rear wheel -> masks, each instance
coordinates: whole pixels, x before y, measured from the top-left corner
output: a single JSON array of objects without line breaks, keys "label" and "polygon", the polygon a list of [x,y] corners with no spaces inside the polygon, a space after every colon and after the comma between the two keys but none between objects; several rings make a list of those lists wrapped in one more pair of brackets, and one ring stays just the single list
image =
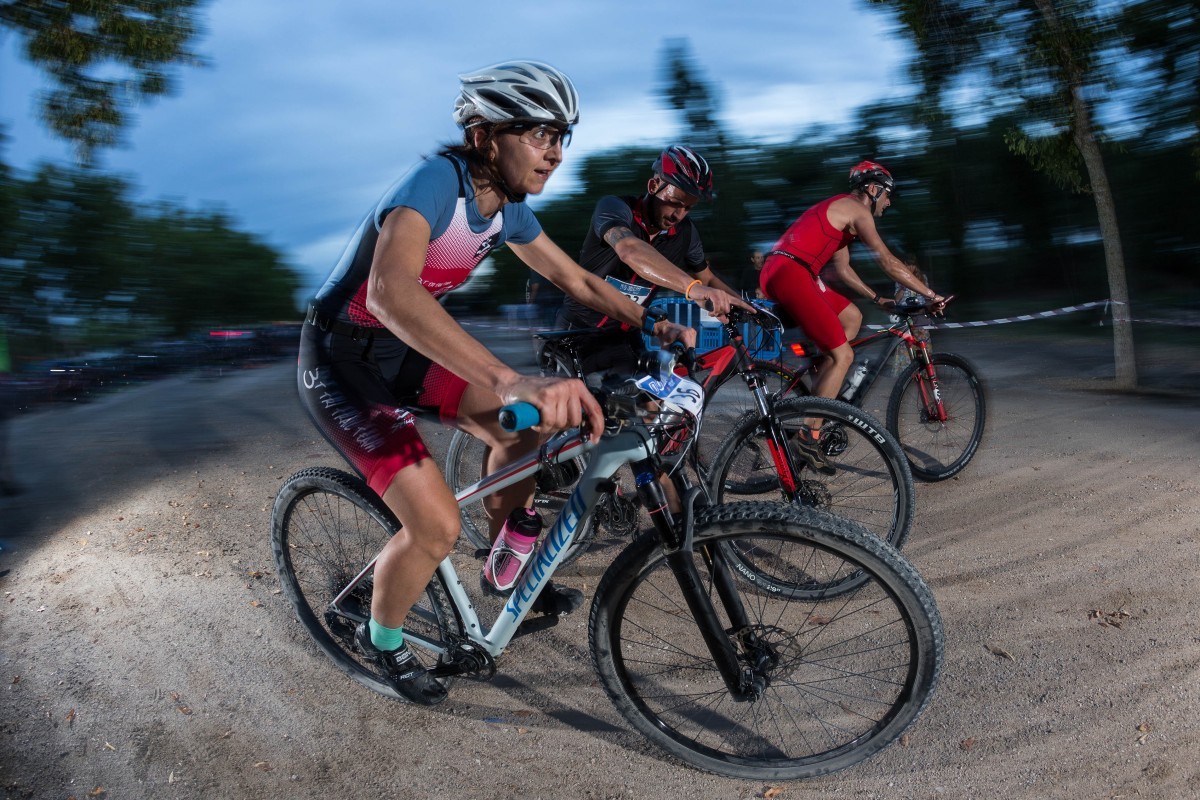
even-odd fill
[{"label": "rear wheel", "polygon": [[[369,618],[374,573],[363,571],[400,526],[388,508],[359,478],[329,467],[302,470],[287,480],[277,494],[272,515],[272,550],[281,585],[299,620],[319,647],[351,678],[377,692],[394,697],[400,697],[352,643],[356,626]],[[432,641],[444,641],[464,633],[439,574],[435,574],[404,621],[404,630]],[[433,666],[431,654],[414,648],[427,667]]]},{"label": "rear wheel", "polygon": [[[736,701],[724,682],[655,535],[645,534],[619,555],[598,584],[589,622],[591,651],[600,680],[622,715],[641,733],[671,755],[695,767],[728,776],[758,780],[806,778],[849,767],[883,749],[913,723],[936,687],[944,648],[941,622],[930,590],[896,550],[852,523],[808,510],[761,503],[740,503],[701,510],[695,523],[693,560],[706,593],[746,675],[762,689],[748,701]],[[847,576],[859,576],[853,593],[799,595],[784,591],[726,559],[728,552],[756,551],[792,584],[841,585]],[[717,591],[715,576],[723,574],[734,589],[727,603]]]},{"label": "rear wheel", "polygon": [[900,375],[890,397],[887,414],[888,428],[899,441],[915,477],[928,482],[945,480],[959,473],[970,463],[983,439],[986,417],[986,393],[984,384],[973,364],[964,357],[950,353],[932,353],[930,359],[937,379],[938,391],[946,417],[944,421],[939,419],[932,387],[921,363],[914,360]]}]

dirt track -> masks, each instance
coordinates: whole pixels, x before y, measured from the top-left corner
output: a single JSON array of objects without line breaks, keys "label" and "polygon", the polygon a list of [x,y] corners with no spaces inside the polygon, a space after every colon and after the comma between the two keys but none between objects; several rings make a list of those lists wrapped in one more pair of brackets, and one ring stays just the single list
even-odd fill
[{"label": "dirt track", "polygon": [[[514,642],[493,684],[458,683],[449,703],[430,711],[375,696],[342,677],[308,641],[277,588],[268,541],[270,504],[282,478],[305,465],[339,463],[294,401],[291,365],[279,364],[212,381],[181,377],[76,407],[59,407],[15,420],[14,446],[29,492],[0,502],[0,673],[7,695],[0,709],[0,797],[13,798],[401,797],[509,798],[830,797],[1190,798],[1200,795],[1200,433],[1197,395],[1120,395],[1104,391],[1107,352],[999,348],[997,337],[970,332],[938,344],[976,359],[991,381],[990,433],[975,463],[955,481],[918,487],[917,524],[906,552],[935,590],[947,632],[947,661],[938,694],[902,743],[848,772],[779,786],[708,776],[676,764],[652,749],[619,718],[593,677],[586,647],[586,614],[569,616],[556,628]],[[589,591],[603,566],[604,553],[586,558],[568,582]],[[1145,363],[1195,371],[1195,361],[1157,350]]]}]

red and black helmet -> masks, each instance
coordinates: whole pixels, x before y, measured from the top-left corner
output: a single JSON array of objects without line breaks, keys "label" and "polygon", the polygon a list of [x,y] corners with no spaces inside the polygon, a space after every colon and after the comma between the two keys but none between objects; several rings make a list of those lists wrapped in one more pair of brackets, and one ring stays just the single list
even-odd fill
[{"label": "red and black helmet", "polygon": [[710,201],[713,196],[713,178],[711,170],[706,160],[690,148],[678,145],[672,145],[662,152],[653,165],[655,175],[686,193]]},{"label": "red and black helmet", "polygon": [[889,191],[894,190],[894,180],[890,172],[880,164],[870,161],[862,161],[851,169],[849,177],[849,185],[852,190],[863,188],[872,183],[879,184]]}]

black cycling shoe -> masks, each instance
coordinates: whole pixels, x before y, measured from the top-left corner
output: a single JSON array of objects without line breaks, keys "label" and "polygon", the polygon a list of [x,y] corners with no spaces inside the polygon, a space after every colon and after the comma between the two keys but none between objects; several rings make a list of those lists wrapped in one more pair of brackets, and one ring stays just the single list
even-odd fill
[{"label": "black cycling shoe", "polygon": [[368,622],[357,625],[354,638],[355,643],[367,659],[379,665],[386,680],[397,692],[413,703],[425,705],[435,705],[445,700],[448,694],[446,688],[429,673],[406,644],[393,651],[381,651],[371,643]]},{"label": "black cycling shoe", "polygon": [[[538,597],[530,607],[530,611],[549,616],[563,616],[579,608],[583,602],[582,592],[573,588],[549,582],[540,593]],[[485,594],[495,597],[506,598],[511,594],[511,590],[507,591],[497,590],[481,571],[480,576],[480,588]]]},{"label": "black cycling shoe", "polygon": [[801,457],[811,469],[827,476],[836,475],[836,468],[830,464],[820,446],[819,440],[812,437],[807,430],[801,429],[791,439],[791,443],[797,455]]}]

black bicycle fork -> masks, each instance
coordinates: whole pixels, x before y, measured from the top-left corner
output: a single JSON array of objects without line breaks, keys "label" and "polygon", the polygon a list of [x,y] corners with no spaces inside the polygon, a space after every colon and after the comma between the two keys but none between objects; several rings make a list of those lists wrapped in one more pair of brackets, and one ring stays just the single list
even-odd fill
[{"label": "black bicycle fork", "polygon": [[[775,661],[756,652],[750,622],[728,566],[717,545],[705,544],[699,550],[711,577],[712,584],[730,621],[730,630],[724,630],[694,559],[693,529],[695,517],[695,503],[702,490],[688,485],[686,479],[681,480],[683,491],[681,518],[677,521],[669,509],[665,493],[655,476],[653,464],[649,460],[634,465],[638,493],[661,540],[666,562],[675,576],[687,605],[699,628],[702,637],[733,699],[742,702],[757,700],[768,685],[766,670]],[[733,636],[747,648],[747,656],[739,655]]]}]

